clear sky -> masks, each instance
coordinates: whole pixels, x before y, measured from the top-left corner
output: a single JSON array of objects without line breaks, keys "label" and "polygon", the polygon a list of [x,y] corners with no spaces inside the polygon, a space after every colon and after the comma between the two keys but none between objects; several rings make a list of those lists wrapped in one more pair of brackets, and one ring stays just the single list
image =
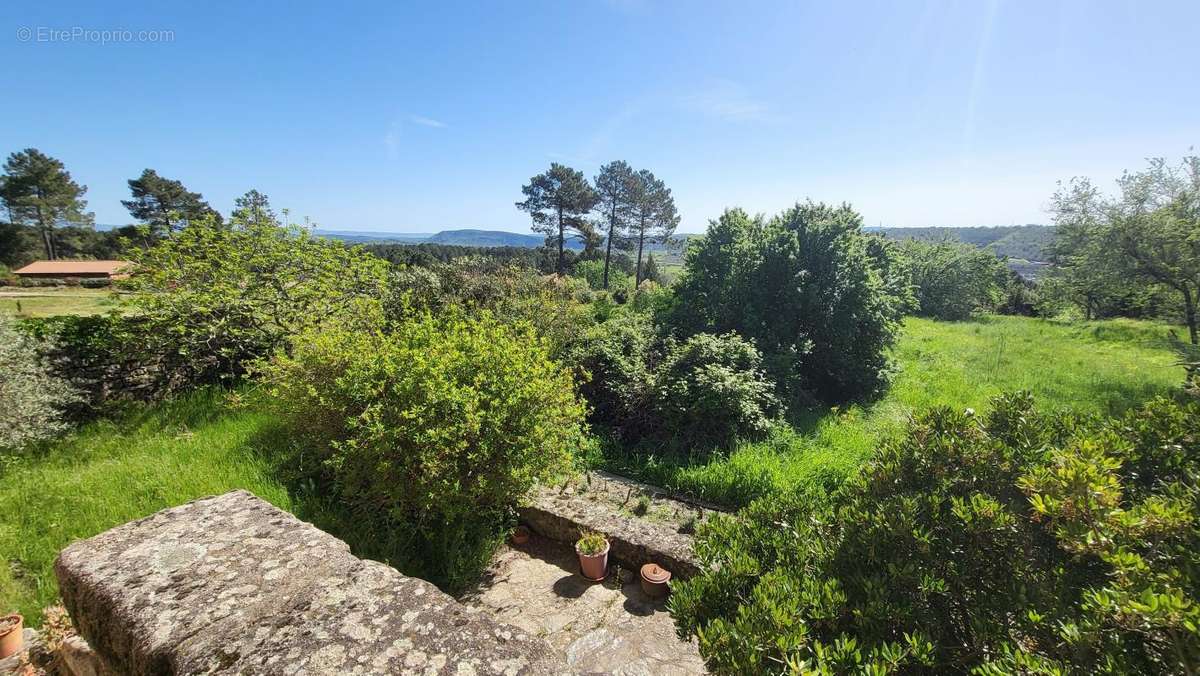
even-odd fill
[{"label": "clear sky", "polygon": [[[525,231],[529,220],[512,206],[528,178],[558,160],[593,175],[600,164],[618,158],[653,171],[674,190],[686,231],[700,231],[728,205],[771,213],[803,198],[852,203],[871,225],[983,225],[1046,222],[1045,206],[1057,180],[1087,174],[1107,185],[1124,169],[1140,168],[1146,156],[1178,157],[1200,143],[1200,2],[1104,1],[677,2],[572,0],[565,2],[384,2],[4,3],[0,10],[3,104],[0,108],[0,153],[35,147],[62,160],[82,184],[99,223],[128,223],[126,181],[148,166],[197,190],[223,212],[249,187],[329,229],[421,232],[466,227]],[[130,41],[102,44],[100,34],[70,35],[71,30],[130,30]]]}]

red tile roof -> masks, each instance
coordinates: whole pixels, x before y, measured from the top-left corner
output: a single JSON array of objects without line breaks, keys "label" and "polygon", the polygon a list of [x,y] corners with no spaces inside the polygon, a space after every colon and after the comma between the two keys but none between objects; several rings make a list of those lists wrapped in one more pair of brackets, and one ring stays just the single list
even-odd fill
[{"label": "red tile roof", "polygon": [[57,260],[55,261],[36,261],[14,271],[18,275],[22,274],[57,275],[65,277],[88,274],[94,275],[99,274],[115,275],[125,271],[132,264],[128,261],[110,260],[97,260],[71,261]]}]

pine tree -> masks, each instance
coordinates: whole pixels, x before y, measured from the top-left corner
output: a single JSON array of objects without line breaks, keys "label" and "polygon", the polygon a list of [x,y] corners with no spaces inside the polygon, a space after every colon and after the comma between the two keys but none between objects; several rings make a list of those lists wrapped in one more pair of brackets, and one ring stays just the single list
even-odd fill
[{"label": "pine tree", "polygon": [[547,235],[547,241],[552,245],[556,244],[558,251],[556,272],[561,275],[565,270],[565,243],[569,231],[583,237],[589,226],[585,219],[586,214],[590,212],[596,204],[598,197],[595,191],[581,172],[553,162],[548,171],[531,178],[529,183],[521,188],[526,200],[515,204],[520,209],[531,214],[533,231]]},{"label": "pine tree", "polygon": [[190,222],[204,218],[211,218],[218,224],[222,222],[220,214],[211,208],[199,193],[188,191],[181,182],[160,176],[153,169],[145,169],[139,178],[127,181],[133,198],[121,201],[133,217],[149,226],[155,236],[169,235],[185,226]]},{"label": "pine tree", "polygon": [[10,155],[4,166],[4,173],[0,178],[0,197],[8,211],[10,222],[36,228],[41,236],[47,259],[52,260],[58,258],[53,229],[58,225],[69,224],[92,227],[94,223],[94,214],[85,211],[88,203],[82,198],[88,188],[76,183],[59,160],[50,157],[35,149],[31,148]]},{"label": "pine tree", "polygon": [[602,166],[594,181],[599,195],[599,206],[607,233],[606,239],[603,276],[603,288],[608,289],[612,251],[614,246],[621,250],[630,248],[627,234],[633,214],[633,199],[637,181],[635,173],[625,161],[615,161]]},{"label": "pine tree", "polygon": [[643,250],[647,244],[667,242],[676,230],[680,220],[670,189],[649,170],[641,170],[636,174],[633,193],[633,216],[631,226],[633,237],[636,241],[637,257],[635,282],[640,284],[641,280],[648,277],[642,273]]}]

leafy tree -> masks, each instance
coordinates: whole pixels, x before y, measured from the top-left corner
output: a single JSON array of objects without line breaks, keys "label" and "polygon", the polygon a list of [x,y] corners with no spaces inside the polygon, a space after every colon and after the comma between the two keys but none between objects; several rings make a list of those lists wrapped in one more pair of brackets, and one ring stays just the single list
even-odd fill
[{"label": "leafy tree", "polygon": [[421,313],[395,323],[362,329],[334,323],[296,335],[290,356],[279,356],[265,371],[275,410],[284,430],[297,441],[296,454],[282,459],[292,472],[334,504],[346,506],[358,532],[373,532],[371,555],[396,562],[405,570],[457,590],[478,579],[521,496],[536,483],[567,473],[584,441],[583,410],[568,372],[550,359],[548,346],[529,326],[499,322],[485,312],[473,318],[452,310],[439,317]]},{"label": "leafy tree", "polygon": [[260,225],[279,224],[279,218],[271,208],[268,197],[254,188],[235,200],[235,207],[231,215],[235,222],[246,223],[256,226]]},{"label": "leafy tree", "polygon": [[121,201],[133,217],[150,227],[153,236],[158,237],[171,234],[193,221],[207,219],[218,224],[222,222],[221,216],[204,201],[201,194],[188,191],[181,182],[160,176],[153,169],[145,169],[140,177],[127,181],[133,198]]},{"label": "leafy tree", "polygon": [[649,170],[639,170],[636,175],[633,193],[633,212],[631,220],[631,230],[637,242],[637,254],[635,272],[635,285],[650,277],[642,268],[643,250],[646,244],[661,243],[668,242],[678,226],[680,219],[670,189]]},{"label": "leafy tree", "polygon": [[548,171],[531,178],[529,183],[521,188],[526,200],[515,204],[520,209],[530,213],[535,231],[547,235],[547,240],[558,248],[557,273],[561,275],[565,273],[565,242],[571,231],[582,237],[587,234],[590,226],[584,217],[596,206],[599,197],[581,172],[557,163],[553,163]]},{"label": "leafy tree", "polygon": [[902,250],[906,257],[917,301],[916,314],[946,320],[961,320],[969,318],[972,313],[993,308],[1000,302],[1007,270],[1003,262],[989,251],[958,242],[947,241],[932,243],[911,240],[903,243]]},{"label": "leafy tree", "polygon": [[76,183],[65,169],[62,162],[31,148],[10,155],[4,166],[4,173],[0,178],[0,200],[6,205],[11,223],[35,227],[41,236],[46,258],[52,260],[58,258],[54,237],[54,229],[60,225],[71,224],[90,226],[94,223],[94,214],[85,211],[88,202],[82,198],[88,188]]},{"label": "leafy tree", "polygon": [[795,206],[766,223],[735,208],[711,223],[706,236],[689,247],[677,289],[677,300],[670,322],[684,333],[733,331],[753,340],[764,356],[766,366],[789,399],[811,395],[831,403],[873,395],[885,385],[890,368],[887,351],[895,339],[905,302],[884,278],[861,230],[861,217],[847,205],[835,207],[811,202]]},{"label": "leafy tree", "polygon": [[718,674],[820,673],[1131,674],[1190,674],[1200,665],[1200,606],[1197,602],[1200,492],[1200,408],[1158,399],[1120,419],[1100,423],[1036,411],[1028,394],[999,397],[986,417],[939,407],[916,418],[905,435],[884,445],[856,477],[828,498],[800,492],[761,499],[733,517],[719,517],[703,525],[695,547],[706,572],[673,588],[671,608],[681,633],[697,636],[709,669]]},{"label": "leafy tree", "polygon": [[1054,210],[1059,228],[1055,248],[1070,287],[1088,300],[1090,310],[1091,297],[1112,293],[1112,289],[1132,279],[1171,290],[1178,294],[1191,343],[1200,345],[1200,319],[1197,308],[1200,303],[1200,156],[1185,157],[1179,166],[1171,167],[1163,159],[1153,159],[1145,171],[1125,174],[1118,182],[1120,196],[1106,197],[1086,179],[1074,179],[1054,195]]},{"label": "leafy tree", "polygon": [[289,336],[335,318],[352,325],[386,297],[388,264],[379,258],[335,240],[316,237],[300,226],[286,227],[233,220],[233,228],[225,228],[207,217],[193,222],[148,250],[131,251],[137,270],[126,286],[135,292],[129,301],[134,312],[143,318],[144,340],[159,347],[178,371],[183,383],[206,382],[243,376],[251,362],[287,346]]},{"label": "leafy tree", "polygon": [[637,178],[635,173],[625,161],[614,161],[602,166],[595,179],[596,192],[599,197],[598,206],[604,221],[605,235],[605,250],[602,288],[607,289],[609,285],[609,269],[614,245],[621,251],[630,248],[628,232],[633,214]]}]

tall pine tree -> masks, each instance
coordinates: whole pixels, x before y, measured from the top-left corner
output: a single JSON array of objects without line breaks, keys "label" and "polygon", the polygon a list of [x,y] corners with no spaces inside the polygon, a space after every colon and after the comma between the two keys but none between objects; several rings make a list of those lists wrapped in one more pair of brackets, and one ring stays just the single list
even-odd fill
[{"label": "tall pine tree", "polygon": [[219,213],[212,209],[199,193],[188,191],[181,182],[160,176],[153,169],[145,169],[139,178],[127,181],[133,198],[121,201],[133,217],[150,227],[155,236],[169,235],[193,221],[208,217],[221,224],[222,219]]},{"label": "tall pine tree", "polygon": [[529,183],[521,188],[526,200],[515,204],[520,209],[531,214],[533,230],[547,235],[547,240],[558,246],[556,272],[561,275],[565,268],[565,242],[570,231],[582,237],[590,227],[584,218],[596,205],[598,196],[582,172],[553,162],[549,170],[531,178]]},{"label": "tall pine tree", "polygon": [[54,260],[58,255],[53,228],[60,225],[76,225],[92,227],[94,223],[94,214],[85,211],[88,203],[82,198],[88,188],[75,182],[61,161],[50,157],[35,149],[30,148],[10,155],[4,166],[4,174],[0,176],[0,200],[4,203],[12,223],[36,228],[40,234],[47,259]]},{"label": "tall pine tree", "polygon": [[633,198],[637,180],[634,172],[625,161],[614,161],[602,166],[595,180],[596,189],[599,196],[599,205],[606,233],[605,252],[603,274],[603,288],[608,289],[612,251],[615,245],[619,250],[629,249],[629,243],[627,235],[633,213]]},{"label": "tall pine tree", "polygon": [[643,250],[647,244],[666,243],[674,233],[680,220],[670,189],[649,170],[637,171],[632,198],[633,199],[631,231],[636,242],[637,254],[635,281],[638,285],[647,275],[642,271]]}]

